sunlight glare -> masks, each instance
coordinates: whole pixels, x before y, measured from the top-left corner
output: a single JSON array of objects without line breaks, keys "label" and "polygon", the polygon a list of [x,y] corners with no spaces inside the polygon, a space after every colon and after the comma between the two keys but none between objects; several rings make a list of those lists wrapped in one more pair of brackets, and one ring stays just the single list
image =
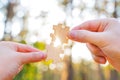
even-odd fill
[{"label": "sunlight glare", "polygon": [[19,21],[15,21],[12,25],[12,30],[11,28],[12,32],[11,34],[13,34],[11,35],[15,37],[16,36],[20,33],[21,29],[21,26]]},{"label": "sunlight glare", "polygon": [[85,59],[89,61],[92,60],[91,54],[90,53],[86,46],[86,44],[75,42],[75,44],[72,48],[72,54],[73,62],[76,63],[80,61],[80,59]]},{"label": "sunlight glare", "polygon": [[54,43],[54,47],[56,47],[62,44],[61,43],[61,42],[59,38],[56,38],[55,42]]}]

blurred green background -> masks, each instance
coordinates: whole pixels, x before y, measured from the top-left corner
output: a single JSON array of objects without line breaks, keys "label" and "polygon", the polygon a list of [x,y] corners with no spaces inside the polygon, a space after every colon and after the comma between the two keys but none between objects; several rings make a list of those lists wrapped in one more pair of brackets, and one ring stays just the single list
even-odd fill
[{"label": "blurred green background", "polygon": [[[120,14],[120,0],[0,0],[0,39],[6,41],[12,41],[19,42],[21,43],[30,45],[35,47],[43,51],[45,51],[45,46],[50,43],[50,37],[49,35],[52,31],[52,25],[56,25],[59,23],[65,24],[71,28],[82,23],[82,22],[93,19],[108,18],[118,18],[119,20]],[[54,65],[49,66],[48,63],[50,62],[42,62],[26,64],[23,69],[14,79],[15,80],[120,80],[120,74],[115,70],[108,64],[102,65],[100,65],[94,62],[91,58],[90,52],[87,49],[84,44],[81,43],[71,42],[67,46],[65,56],[63,61],[56,69]]]}]

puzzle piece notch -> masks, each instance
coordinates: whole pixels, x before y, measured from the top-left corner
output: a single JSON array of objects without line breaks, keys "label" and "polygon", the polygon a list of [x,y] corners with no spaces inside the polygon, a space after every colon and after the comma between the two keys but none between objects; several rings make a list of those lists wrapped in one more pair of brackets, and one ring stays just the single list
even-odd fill
[{"label": "puzzle piece notch", "polygon": [[56,37],[51,36],[53,40],[54,39],[57,37],[59,37],[59,38],[62,44],[63,43],[68,43],[68,40],[67,35],[69,31],[69,27],[66,26],[61,24],[57,24],[59,25],[55,25],[53,26],[54,34],[51,34],[55,36]]},{"label": "puzzle piece notch", "polygon": [[52,46],[53,45],[55,40],[56,40],[56,39],[55,35],[51,33],[50,36],[52,38],[51,41]]},{"label": "puzzle piece notch", "polygon": [[46,45],[47,53],[48,57],[47,60],[53,60],[55,64],[56,63],[61,61],[60,54],[64,53],[64,52],[61,47],[55,47],[52,45]]}]

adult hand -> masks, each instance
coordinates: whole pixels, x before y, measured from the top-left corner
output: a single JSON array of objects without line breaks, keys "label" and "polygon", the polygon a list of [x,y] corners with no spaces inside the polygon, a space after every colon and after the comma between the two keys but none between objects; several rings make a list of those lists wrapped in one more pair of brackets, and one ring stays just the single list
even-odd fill
[{"label": "adult hand", "polygon": [[75,41],[86,43],[88,48],[91,52],[93,56],[93,58],[96,62],[104,64],[108,59],[108,61],[116,70],[120,71],[120,22],[119,22],[115,19],[102,19],[98,20],[94,20],[88,21],[76,27],[71,30],[68,36],[69,38]]},{"label": "adult hand", "polygon": [[46,58],[46,55],[38,50],[27,45],[19,44],[20,43],[10,42],[9,42],[4,41],[0,42],[0,80],[13,80],[14,76],[20,71],[23,65],[27,63],[40,61]]}]

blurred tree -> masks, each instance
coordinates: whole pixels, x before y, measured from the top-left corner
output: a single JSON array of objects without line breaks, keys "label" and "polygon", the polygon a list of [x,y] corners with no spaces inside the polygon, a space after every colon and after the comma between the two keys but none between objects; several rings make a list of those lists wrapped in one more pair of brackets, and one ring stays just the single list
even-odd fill
[{"label": "blurred tree", "polygon": [[28,31],[28,22],[29,12],[27,10],[26,12],[22,19],[23,21],[23,27],[21,31],[18,35],[19,38],[20,36],[19,40],[20,38],[20,42],[22,40],[25,40],[26,37],[29,32]]},{"label": "blurred tree", "polygon": [[117,5],[117,0],[114,0],[114,8],[113,17],[116,18],[118,17],[117,13],[117,9],[118,3]]},{"label": "blurred tree", "polygon": [[116,70],[112,69],[110,71],[110,79],[108,80],[119,80],[118,73]]},{"label": "blurred tree", "polygon": [[65,56],[64,59],[64,64],[63,69],[61,75],[61,80],[73,80],[74,73],[71,59],[71,56]]},{"label": "blurred tree", "polygon": [[98,65],[98,74],[100,75],[99,78],[101,80],[105,80],[105,77],[102,69],[99,63]]},{"label": "blurred tree", "polygon": [[4,32],[4,36],[3,40],[12,40],[11,30],[12,28],[11,29],[12,24],[12,20],[15,15],[15,13],[14,9],[17,5],[16,1],[10,0],[8,0],[8,2],[6,6],[6,13],[7,11],[6,15],[5,26]]},{"label": "blurred tree", "polygon": [[[65,58],[64,62],[64,66],[61,76],[61,80],[73,80],[73,76],[74,72],[73,74],[72,60],[71,55],[66,57]],[[73,0],[63,0],[62,5],[66,7],[64,7],[65,9],[65,10],[67,17],[71,17],[72,20],[72,14],[73,4],[72,6]],[[69,44],[68,48],[71,49],[73,44]],[[67,24],[67,18],[64,23],[65,24]],[[72,24],[72,23],[71,22],[71,24]],[[70,54],[71,54],[71,53],[70,52]]]}]

